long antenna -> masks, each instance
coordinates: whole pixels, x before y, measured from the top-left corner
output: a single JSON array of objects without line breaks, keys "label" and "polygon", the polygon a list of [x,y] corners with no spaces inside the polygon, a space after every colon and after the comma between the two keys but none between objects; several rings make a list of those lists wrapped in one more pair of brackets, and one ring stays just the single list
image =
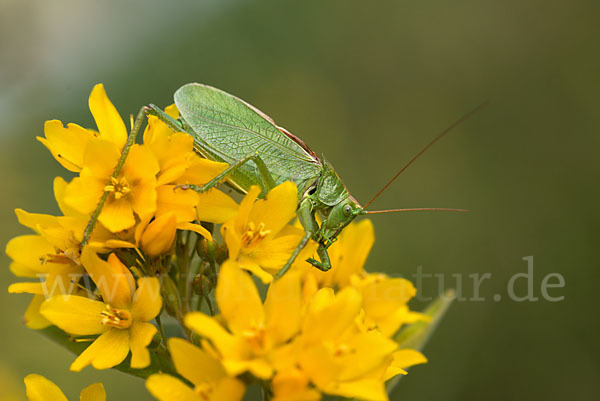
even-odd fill
[{"label": "long antenna", "polygon": [[406,208],[402,209],[390,209],[386,210],[366,211],[362,212],[365,214],[376,214],[381,213],[398,212],[421,211],[443,211],[464,212],[468,212],[468,210],[466,209],[444,208]]},{"label": "long antenna", "polygon": [[363,208],[365,209],[380,195],[395,181],[397,177],[401,174],[415,161],[433,145],[443,137],[454,128],[462,123],[479,110],[488,104],[488,101],[482,103],[472,110],[461,117],[452,124],[432,140],[403,167],[389,180]]}]

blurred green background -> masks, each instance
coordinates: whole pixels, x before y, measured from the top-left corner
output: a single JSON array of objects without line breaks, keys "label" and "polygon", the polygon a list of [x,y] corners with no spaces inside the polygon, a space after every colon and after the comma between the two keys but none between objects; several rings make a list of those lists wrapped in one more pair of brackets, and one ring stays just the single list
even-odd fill
[{"label": "blurred green background", "polygon": [[[600,371],[598,301],[593,292],[598,284],[598,192],[600,129],[600,3],[592,1],[516,0],[484,1],[231,1],[116,2],[1,0],[0,5],[0,160],[3,182],[1,243],[28,231],[18,225],[12,209],[56,213],[51,188],[52,177],[64,172],[34,136],[43,134],[43,121],[55,118],[94,127],[86,102],[94,83],[103,82],[110,97],[124,117],[150,102],[166,106],[179,85],[198,80],[234,93],[265,111],[331,161],[355,197],[363,203],[432,137],[482,101],[490,100],[489,106],[462,125],[418,161],[373,206],[377,208],[438,206],[468,208],[470,214],[424,213],[373,216],[377,238],[367,269],[410,277],[421,266],[424,273],[443,274],[445,287],[457,287],[452,274],[462,274],[465,296],[473,296],[469,274],[493,274],[479,289],[483,301],[456,302],[425,350],[431,363],[412,369],[391,397],[396,400],[596,400],[600,394]],[[149,399],[141,381],[113,372],[85,371],[79,374],[67,372],[72,356],[22,325],[20,318],[30,297],[0,293],[1,322],[0,339],[0,400],[12,383],[22,392],[22,377],[35,371],[58,383],[73,400],[83,386],[102,379],[112,400]],[[523,257],[534,255],[534,294],[540,298],[540,284],[546,273],[562,273],[566,287],[549,290],[552,296],[565,296],[562,302],[516,302],[507,298],[507,284],[513,274],[527,271]],[[425,297],[438,294],[438,280],[426,279],[420,290]],[[8,271],[8,258],[4,255],[0,279],[3,287],[15,281]],[[525,294],[526,282],[518,279],[517,294]]]}]

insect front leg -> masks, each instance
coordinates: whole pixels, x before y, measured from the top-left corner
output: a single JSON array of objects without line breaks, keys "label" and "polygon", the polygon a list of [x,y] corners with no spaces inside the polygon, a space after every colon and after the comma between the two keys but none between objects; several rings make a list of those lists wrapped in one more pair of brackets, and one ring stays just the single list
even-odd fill
[{"label": "insect front leg", "polygon": [[287,262],[277,274],[275,278],[279,278],[285,274],[290,268],[300,252],[306,246],[313,235],[318,230],[318,225],[315,219],[313,209],[313,204],[310,199],[306,199],[301,202],[297,212],[297,216],[305,231],[304,235]]},{"label": "insect front leg", "polygon": [[238,161],[231,165],[205,184],[203,185],[183,185],[179,188],[187,189],[191,189],[200,193],[206,192],[220,183],[230,175],[246,163],[252,160],[257,165],[263,186],[264,195],[275,186],[274,180],[264,162],[257,153],[246,157]]},{"label": "insect front leg", "polygon": [[[128,154],[136,139],[144,119],[144,113],[146,112],[146,108],[142,107],[138,113],[125,145],[122,150],[121,155],[115,167],[107,185],[109,185],[112,179],[117,178],[124,164]],[[100,199],[84,231],[81,246],[85,246],[88,242],[110,192],[105,190]]]},{"label": "insect front leg", "polygon": [[331,269],[331,264],[329,256],[326,247],[320,244],[317,250],[317,253],[321,261],[317,260],[313,258],[306,259],[310,264],[322,271],[327,271]]}]

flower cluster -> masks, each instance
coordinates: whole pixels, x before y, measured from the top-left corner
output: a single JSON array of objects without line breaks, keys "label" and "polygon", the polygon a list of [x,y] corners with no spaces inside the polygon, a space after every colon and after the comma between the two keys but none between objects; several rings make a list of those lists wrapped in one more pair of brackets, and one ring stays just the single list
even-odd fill
[{"label": "flower cluster", "polygon": [[[283,182],[262,198],[259,187],[251,187],[239,203],[216,187],[201,193],[185,188],[189,185],[201,186],[221,174],[229,165],[202,158],[194,150],[193,138],[185,132],[174,132],[158,118],[149,115],[141,144],[132,141],[139,126],[131,120],[131,134],[100,84],[90,94],[89,105],[98,131],[54,120],[45,123],[45,138],[38,138],[64,168],[75,176],[68,182],[60,177],[54,179],[54,196],[62,213],[61,217],[16,210],[18,221],[34,232],[11,239],[5,250],[12,260],[10,269],[16,276],[31,279],[10,285],[9,292],[34,294],[24,318],[28,327],[53,334],[78,354],[69,369],[76,372],[91,364],[96,369],[115,368],[146,379],[147,388],[158,400],[241,400],[249,383],[259,383],[267,399],[281,401],[319,400],[325,394],[363,400],[387,400],[386,382],[412,365],[427,362],[419,351],[402,347],[394,337],[404,325],[428,319],[425,315],[411,311],[407,304],[417,291],[408,280],[367,273],[363,268],[375,238],[370,220],[350,224],[330,248],[332,270],[320,272],[304,261],[315,253],[315,244],[308,244],[288,273],[275,281],[275,275],[285,264],[305,233],[293,222],[299,198],[295,183]],[[26,377],[29,400],[39,400],[41,391],[54,394],[53,399],[65,399],[58,387],[39,375]],[[100,383],[84,390],[81,399],[105,399],[104,390]],[[179,117],[175,106],[165,109],[174,118]],[[260,293],[268,285],[264,301]]]}]

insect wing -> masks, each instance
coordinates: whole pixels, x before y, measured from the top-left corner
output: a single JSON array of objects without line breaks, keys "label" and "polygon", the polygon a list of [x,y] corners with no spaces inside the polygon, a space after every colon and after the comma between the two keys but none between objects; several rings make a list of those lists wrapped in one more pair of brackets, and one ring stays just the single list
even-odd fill
[{"label": "insect wing", "polygon": [[183,86],[174,94],[175,102],[180,114],[195,134],[195,140],[198,146],[219,159],[231,163],[257,152],[278,182],[289,179],[297,182],[318,176],[322,167],[319,159],[310,151],[278,128],[270,118],[257,109],[238,98],[223,91],[206,85],[191,83]]}]

